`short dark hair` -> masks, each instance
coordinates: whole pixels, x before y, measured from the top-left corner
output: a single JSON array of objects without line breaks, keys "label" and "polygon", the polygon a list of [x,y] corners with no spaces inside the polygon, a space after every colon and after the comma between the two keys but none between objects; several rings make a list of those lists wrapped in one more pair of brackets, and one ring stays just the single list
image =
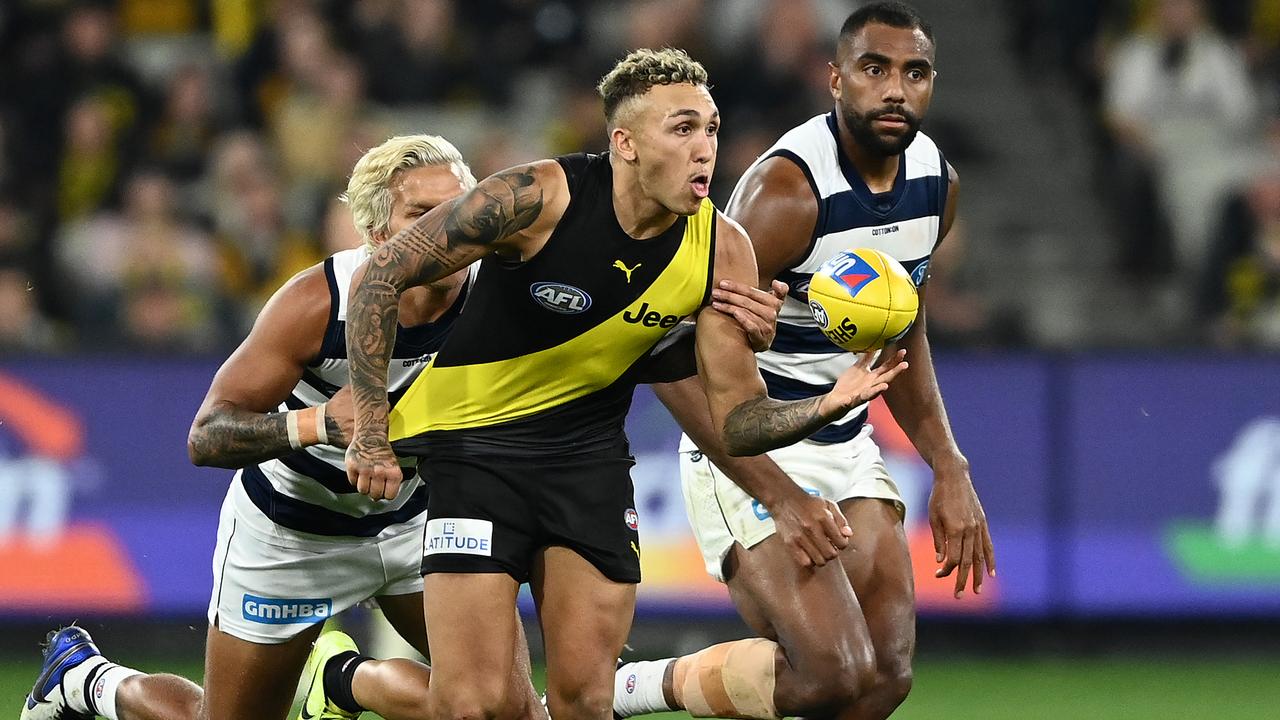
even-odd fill
[{"label": "short dark hair", "polygon": [[894,1],[881,1],[871,3],[860,8],[847,17],[840,30],[839,41],[841,45],[868,24],[877,23],[896,28],[919,29],[931,44],[936,44],[931,25],[925,21],[913,7],[902,2]]},{"label": "short dark hair", "polygon": [[619,106],[631,98],[642,96],[655,86],[686,83],[705,86],[709,81],[705,68],[681,49],[667,48],[656,50],[641,48],[630,52],[624,59],[620,60],[598,84],[597,89],[603,100],[605,117],[611,127],[615,122]]}]

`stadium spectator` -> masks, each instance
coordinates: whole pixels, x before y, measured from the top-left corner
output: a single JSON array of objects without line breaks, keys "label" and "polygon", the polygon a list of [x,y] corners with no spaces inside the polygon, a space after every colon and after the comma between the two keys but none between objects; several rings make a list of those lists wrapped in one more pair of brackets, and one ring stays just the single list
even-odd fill
[{"label": "stadium spectator", "polygon": [[54,323],[42,313],[38,305],[32,281],[21,266],[0,261],[0,353],[31,352],[49,352],[58,348],[60,338]]},{"label": "stadium spectator", "polygon": [[470,79],[475,64],[469,62],[467,42],[461,36],[453,3],[446,0],[410,0],[406,2],[387,2],[380,0],[363,0],[356,4],[353,12],[355,29],[353,47],[368,70],[371,98],[386,104],[438,103],[479,94]]},{"label": "stadium spectator", "polygon": [[245,129],[220,136],[213,150],[205,182],[207,188],[201,212],[211,218],[216,227],[233,221],[232,216],[239,211],[237,204],[238,196],[259,177],[269,177],[272,182],[276,182],[276,163],[269,147],[259,134]]},{"label": "stadium spectator", "polygon": [[1265,173],[1228,199],[1216,228],[1201,301],[1206,314],[1212,319],[1213,339],[1222,346],[1244,346],[1280,350],[1280,166]]},{"label": "stadium spectator", "polygon": [[367,110],[368,103],[364,100],[364,75],[362,69],[349,57],[334,53],[326,59],[324,71],[308,81],[294,83],[283,97],[270,121],[273,141],[278,150],[286,177],[291,186],[291,193],[313,193],[320,189],[339,185],[350,167],[341,164],[346,157],[342,143],[354,130]]},{"label": "stadium spectator", "polygon": [[[11,105],[24,146],[23,170],[42,182],[38,186],[46,188],[60,172],[66,175],[68,161],[86,160],[73,149],[65,154],[61,149],[65,141],[85,140],[78,135],[89,130],[84,111],[90,106],[101,115],[94,124],[103,124],[116,156],[125,156],[147,114],[145,91],[136,73],[120,57],[115,14],[106,3],[76,2],[51,24],[57,27],[33,33],[19,55],[10,77],[15,97],[22,100]],[[49,158],[63,156],[62,166],[49,163]],[[70,133],[62,133],[63,123],[77,126]],[[38,15],[31,19],[36,27],[44,26]],[[60,201],[67,202],[66,193],[56,193]],[[77,170],[87,171],[82,164]]]},{"label": "stadium spectator", "polygon": [[[0,267],[10,268],[22,273],[30,288],[29,300],[43,313],[56,307],[58,301],[62,299],[61,294],[56,292],[57,284],[51,281],[55,273],[51,272],[48,263],[43,261],[43,248],[39,247],[31,214],[22,210],[15,198],[0,194]],[[0,303],[0,312],[7,312],[4,305]]]},{"label": "stadium spectator", "polygon": [[147,151],[151,162],[161,168],[171,177],[182,184],[196,181],[203,175],[208,157],[221,128],[221,123],[215,111],[212,83],[208,70],[193,64],[179,69],[170,80],[161,115],[148,134]]},{"label": "stadium spectator", "polygon": [[1115,147],[1111,171],[1117,189],[1114,196],[1116,217],[1125,225],[1123,264],[1128,271],[1141,272],[1159,264],[1165,232],[1151,218],[1167,218],[1173,245],[1173,266],[1183,268],[1196,267],[1205,256],[1208,209],[1216,204],[1226,186],[1239,172],[1239,155],[1258,101],[1242,53],[1231,41],[1210,25],[1200,0],[1158,0],[1153,31],[1133,33],[1122,39],[1109,58],[1105,78],[1105,115]]},{"label": "stadium spectator", "polygon": [[[798,109],[811,109],[814,115],[830,103],[825,62],[828,39],[819,32],[822,22],[818,8],[812,0],[770,0],[760,4],[748,35],[734,44],[718,66],[711,68],[717,79],[717,92],[726,118],[732,118],[725,129],[759,125],[764,133],[776,137],[778,132],[795,124]],[[758,102],[761,96],[772,98],[768,103]]]},{"label": "stadium spectator", "polygon": [[127,282],[118,314],[119,340],[125,349],[152,354],[185,353],[207,351],[218,344],[218,336],[209,331],[208,307],[178,279],[157,274],[139,274]]},{"label": "stadium spectator", "polygon": [[270,5],[258,24],[251,43],[236,60],[233,70],[235,88],[243,120],[255,127],[265,126],[295,82],[313,86],[318,85],[326,63],[334,51],[331,39],[331,28],[316,6],[304,0],[281,0]]},{"label": "stadium spectator", "polygon": [[58,254],[62,271],[75,290],[73,312],[83,338],[113,348],[118,338],[147,349],[198,350],[217,346],[220,336],[217,312],[221,298],[218,290],[217,263],[210,237],[178,216],[173,183],[157,170],[142,170],[127,182],[122,210],[101,212],[68,226],[59,239]]},{"label": "stadium spectator", "polygon": [[63,154],[57,168],[57,216],[60,222],[73,222],[105,206],[112,198],[127,158],[122,152],[111,116],[111,109],[104,100],[93,96],[86,96],[70,108],[65,119],[66,134]]},{"label": "stadium spectator", "polygon": [[247,331],[253,318],[271,293],[293,274],[323,258],[310,234],[287,219],[280,183],[266,167],[251,167],[244,174],[225,185],[215,222],[215,232],[223,286],[228,296],[238,302],[232,327],[237,336]]}]

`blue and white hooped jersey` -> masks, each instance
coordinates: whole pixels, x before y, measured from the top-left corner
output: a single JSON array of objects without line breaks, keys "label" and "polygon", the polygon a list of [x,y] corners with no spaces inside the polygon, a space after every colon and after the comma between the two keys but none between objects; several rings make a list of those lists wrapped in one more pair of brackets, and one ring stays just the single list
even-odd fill
[{"label": "blue and white hooped jersey", "polygon": [[[401,526],[425,511],[428,492],[413,466],[404,467],[405,479],[396,499],[376,501],[357,492],[346,477],[344,449],[327,445],[317,445],[294,451],[282,457],[244,468],[238,473],[246,498],[274,524],[295,531],[324,536],[365,537],[389,536],[402,530]],[[349,382],[345,332],[350,283],[356,269],[369,255],[367,248],[337,252],[323,262],[332,304],[320,353],[309,363],[291,394],[278,408],[281,412],[315,406],[327,401]],[[475,275],[473,268],[460,295],[446,313],[432,323],[409,328],[399,327],[389,366],[388,391],[393,405],[438,351],[465,302]]]},{"label": "blue and white hooped jersey", "polygon": [[[839,147],[835,113],[815,117],[785,133],[772,148],[753,163],[752,168],[770,157],[785,157],[802,168],[818,201],[818,216],[809,252],[801,261],[778,276],[791,286],[779,317],[776,338],[771,349],[756,356],[771,397],[788,400],[818,396],[830,390],[839,376],[859,359],[857,355],[837,349],[820,331],[809,310],[807,292],[811,276],[824,262],[842,250],[873,247],[899,260],[918,287],[926,280],[929,258],[940,240],[948,188],[947,164],[933,140],[920,132],[903,154],[892,191],[873,195]],[[843,419],[820,430],[809,439],[826,443],[844,442],[857,436],[866,422],[866,405],[855,408]]]}]

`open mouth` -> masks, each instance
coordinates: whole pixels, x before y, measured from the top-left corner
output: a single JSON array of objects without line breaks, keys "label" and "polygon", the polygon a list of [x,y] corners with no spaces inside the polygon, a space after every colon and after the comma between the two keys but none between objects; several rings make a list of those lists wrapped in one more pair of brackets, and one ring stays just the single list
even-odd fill
[{"label": "open mouth", "polygon": [[700,198],[704,198],[708,196],[710,179],[709,175],[703,174],[694,176],[691,180],[690,184],[696,196]]}]

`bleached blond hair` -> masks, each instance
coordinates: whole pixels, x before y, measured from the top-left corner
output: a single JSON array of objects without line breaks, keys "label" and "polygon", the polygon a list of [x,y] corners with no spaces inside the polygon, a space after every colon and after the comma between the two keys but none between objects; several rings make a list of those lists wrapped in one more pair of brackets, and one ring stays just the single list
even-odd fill
[{"label": "bleached blond hair", "polygon": [[708,76],[704,67],[681,49],[665,48],[657,50],[642,48],[632,51],[615,65],[598,83],[597,90],[602,98],[606,120],[611,128],[618,124],[619,108],[631,99],[645,95],[655,85],[683,84],[708,85]]},{"label": "bleached blond hair", "polygon": [[476,186],[476,180],[458,149],[450,142],[442,137],[433,135],[407,135],[393,137],[366,152],[355,164],[345,192],[338,197],[350,207],[354,225],[368,248],[374,248],[373,234],[379,231],[388,232],[393,202],[390,185],[399,172],[414,168],[432,166],[449,166],[458,174],[465,190]]}]

